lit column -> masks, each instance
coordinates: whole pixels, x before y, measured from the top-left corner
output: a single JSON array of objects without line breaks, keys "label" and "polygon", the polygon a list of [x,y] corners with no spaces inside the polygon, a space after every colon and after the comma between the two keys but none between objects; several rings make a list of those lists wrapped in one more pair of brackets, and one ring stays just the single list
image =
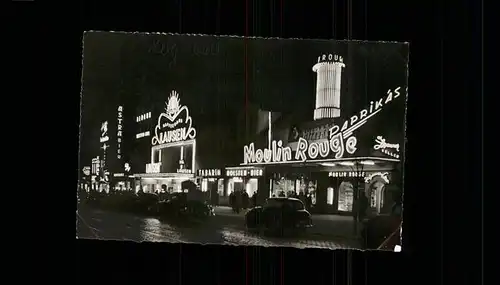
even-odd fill
[{"label": "lit column", "polygon": [[342,67],[344,67],[344,65],[340,63],[335,63],[333,67],[335,71],[334,92],[335,93],[334,98],[333,104],[335,108],[340,108],[340,99],[341,83],[341,79]]},{"label": "lit column", "polygon": [[[319,62],[313,66],[313,71],[317,73],[316,97],[316,101],[314,113],[314,119],[316,120],[326,118],[336,118],[340,116],[340,88],[342,67],[345,67],[341,57],[330,55],[327,61]],[[333,62],[333,60],[338,61],[340,62]]]}]

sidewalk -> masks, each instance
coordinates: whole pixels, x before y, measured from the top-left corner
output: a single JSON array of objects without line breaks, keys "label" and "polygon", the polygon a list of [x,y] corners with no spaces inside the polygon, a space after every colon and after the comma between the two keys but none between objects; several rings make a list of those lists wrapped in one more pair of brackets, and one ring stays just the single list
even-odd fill
[{"label": "sidewalk", "polygon": [[[345,216],[329,214],[322,215],[316,214],[317,215],[312,215],[313,227],[309,228],[308,231],[311,235],[326,236],[349,239],[351,240],[356,238],[353,234],[353,224],[354,222],[352,216]],[[241,219],[242,224],[247,210],[243,210],[238,214],[234,213],[230,207],[226,206],[218,206],[214,208],[215,216],[223,216],[237,218]],[[358,231],[361,226],[362,225],[358,224]]]},{"label": "sidewalk", "polygon": [[331,236],[340,237],[348,239],[355,239],[356,237],[353,232],[354,222],[352,217],[347,216],[343,216],[330,214],[331,215],[312,215],[313,227],[309,231],[312,235]]}]

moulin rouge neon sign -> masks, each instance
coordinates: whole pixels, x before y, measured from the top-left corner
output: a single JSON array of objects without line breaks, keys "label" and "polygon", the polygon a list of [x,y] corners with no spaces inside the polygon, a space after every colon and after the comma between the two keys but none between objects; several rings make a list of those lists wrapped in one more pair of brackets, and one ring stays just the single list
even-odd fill
[{"label": "moulin rouge neon sign", "polygon": [[161,113],[154,131],[155,134],[152,139],[152,145],[159,145],[193,139],[196,137],[196,129],[192,127],[192,119],[189,114],[189,109],[185,106],[181,106],[179,96],[176,91],[172,91],[166,104],[165,113]]},{"label": "moulin rouge neon sign", "polygon": [[309,160],[324,159],[333,155],[335,159],[341,159],[346,153],[353,154],[357,151],[357,139],[353,134],[354,131],[366,123],[368,119],[372,117],[382,110],[382,107],[393,101],[401,95],[400,86],[392,90],[388,90],[387,95],[374,102],[370,102],[370,106],[360,111],[359,116],[355,115],[343,123],[342,127],[335,125],[329,129],[328,140],[311,142],[301,137],[297,140],[297,146],[292,156],[292,148],[288,146],[284,146],[282,141],[272,141],[270,148],[256,149],[254,143],[250,143],[248,146],[244,146],[244,160],[243,164],[257,164],[284,163],[293,161],[304,162]]}]

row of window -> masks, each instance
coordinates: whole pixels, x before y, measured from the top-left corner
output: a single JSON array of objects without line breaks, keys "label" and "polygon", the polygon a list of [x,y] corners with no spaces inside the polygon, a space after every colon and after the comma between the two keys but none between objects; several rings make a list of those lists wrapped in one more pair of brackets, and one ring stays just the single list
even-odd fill
[{"label": "row of window", "polygon": [[151,112],[146,112],[148,113],[145,113],[136,117],[136,122],[140,122],[144,120],[152,118],[151,117]]}]

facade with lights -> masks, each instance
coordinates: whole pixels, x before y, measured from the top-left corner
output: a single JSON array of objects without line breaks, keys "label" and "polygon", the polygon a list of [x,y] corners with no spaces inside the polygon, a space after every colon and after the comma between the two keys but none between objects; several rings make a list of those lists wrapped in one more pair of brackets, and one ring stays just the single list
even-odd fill
[{"label": "facade with lights", "polygon": [[[311,121],[301,122],[294,122],[293,117],[284,116],[276,120],[268,119],[269,125],[267,129],[258,134],[254,141],[242,147],[243,161],[239,166],[230,168],[236,173],[242,173],[233,177],[234,182],[242,185],[234,188],[250,191],[258,190],[260,200],[273,196],[288,196],[302,194],[309,195],[313,211],[319,213],[352,213],[361,194],[366,196],[373,214],[383,213],[389,210],[392,205],[394,196],[402,192],[402,158],[404,151],[404,123],[406,96],[406,82],[401,82],[399,86],[388,86],[386,94],[382,94],[375,100],[366,100],[364,106],[357,110],[344,112],[340,104],[341,96],[342,73],[349,68],[341,56],[334,54],[326,54],[318,57],[318,62],[312,67],[317,76],[316,95],[316,102]],[[261,175],[252,176],[253,172]]]},{"label": "facade with lights", "polygon": [[99,148],[91,161],[91,166],[84,167],[82,171],[84,179],[88,186],[84,186],[85,190],[103,191],[108,192],[111,190],[123,190],[130,189],[133,184],[133,177],[130,166],[128,153],[130,148],[129,139],[130,133],[127,129],[127,125],[131,125],[125,117],[125,107],[121,104],[116,106],[115,112],[111,114],[101,121],[99,132]]},{"label": "facade with lights", "polygon": [[[268,112],[268,125],[255,134],[252,139],[236,144],[238,162],[232,160],[228,145],[215,151],[223,139],[211,134],[212,130],[194,109],[193,116],[182,98],[189,95],[172,91],[159,102],[145,102],[131,106],[118,106],[116,116],[103,122],[101,129],[101,153],[92,161],[91,177],[99,177],[98,183],[115,187],[147,192],[183,192],[187,190],[185,182],[191,181],[215,203],[221,205],[228,204],[228,196],[235,191],[246,192],[249,197],[256,195],[260,203],[271,196],[286,196],[302,194],[309,196],[314,212],[323,213],[351,213],[356,207],[356,202],[362,195],[366,196],[374,213],[384,213],[392,204],[392,193],[402,193],[402,160],[404,152],[404,125],[407,91],[407,82],[394,80],[389,86],[381,82],[383,92],[367,92],[361,96],[352,88],[345,88],[350,84],[345,75],[352,67],[338,54],[328,53],[318,57],[312,68],[316,78],[315,104],[310,113],[311,120],[296,121],[292,115],[281,115],[276,112]],[[126,153],[121,144],[126,138],[120,140],[119,129],[128,130],[127,122],[120,126],[119,119],[128,109],[132,110],[128,139],[130,146]],[[207,159],[205,154],[211,152],[222,159]]]},{"label": "facade with lights", "polygon": [[214,146],[221,144],[224,139],[212,134],[210,129],[196,127],[196,118],[191,116],[190,108],[181,102],[182,94],[172,90],[165,103],[146,102],[144,106],[138,105],[136,109],[135,120],[136,125],[132,153],[130,157],[131,165],[134,170],[135,183],[134,188],[136,192],[141,190],[146,193],[165,192],[169,193],[190,191],[183,186],[190,180],[204,196],[207,200],[211,200],[213,204],[224,205],[229,204],[229,195],[235,191],[247,191],[250,196],[257,191],[259,178],[263,176],[263,167],[226,167],[230,159],[226,147],[222,150],[215,150]]},{"label": "facade with lights", "polygon": [[182,192],[186,181],[190,181],[196,184],[196,130],[188,107],[181,104],[179,92],[172,91],[163,109],[157,113],[154,109],[143,111],[140,107],[136,114],[135,153],[132,163],[136,169],[135,174],[135,190],[147,192]]}]

